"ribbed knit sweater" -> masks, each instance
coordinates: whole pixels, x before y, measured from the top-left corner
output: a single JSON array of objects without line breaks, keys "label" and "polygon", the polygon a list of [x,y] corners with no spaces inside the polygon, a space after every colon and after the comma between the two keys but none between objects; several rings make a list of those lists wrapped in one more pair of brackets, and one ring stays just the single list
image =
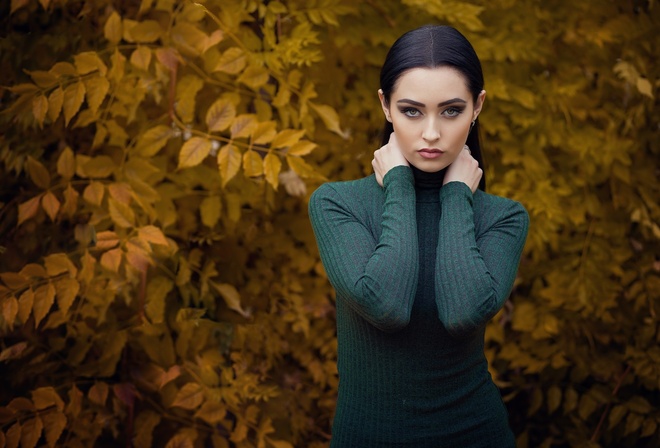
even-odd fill
[{"label": "ribbed knit sweater", "polygon": [[528,229],[529,217],[523,206],[517,202],[478,191],[474,193],[463,182],[451,182],[442,187],[442,173],[425,173],[410,167],[398,166],[387,172],[380,187],[372,175],[359,180],[325,183],[311,195],[309,212],[324,268],[336,293],[339,383],[338,399],[332,430],[332,447],[369,448],[404,447],[463,448],[486,447],[506,448],[515,446],[505,407],[489,373],[484,351],[485,324],[501,309],[512,288]]}]

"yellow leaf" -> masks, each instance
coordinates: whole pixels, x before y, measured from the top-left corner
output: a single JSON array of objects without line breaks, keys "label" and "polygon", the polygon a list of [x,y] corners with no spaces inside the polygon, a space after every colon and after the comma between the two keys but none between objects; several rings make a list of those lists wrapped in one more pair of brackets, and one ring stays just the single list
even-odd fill
[{"label": "yellow leaf", "polygon": [[28,420],[22,425],[21,440],[21,448],[34,448],[41,436],[43,429],[43,422],[39,416],[35,416],[35,417]]},{"label": "yellow leaf", "polygon": [[136,24],[130,29],[129,34],[133,41],[140,43],[151,43],[157,41],[161,36],[163,30],[158,22],[154,20],[146,20]]},{"label": "yellow leaf", "polygon": [[222,205],[219,196],[210,196],[205,198],[200,205],[200,210],[201,220],[203,224],[212,229],[217,223],[221,215]]},{"label": "yellow leaf", "polygon": [[117,12],[113,11],[110,15],[104,26],[104,36],[110,43],[115,45],[121,41],[122,36],[123,32],[122,27],[122,22],[121,18]]},{"label": "yellow leaf", "polygon": [[[6,324],[9,328],[13,327],[18,311],[18,303],[17,299],[13,296],[9,296],[0,300],[0,312]],[[2,358],[1,354],[0,358]]]},{"label": "yellow leaf", "polygon": [[78,112],[85,98],[85,91],[84,82],[79,81],[69,86],[64,90],[63,109],[65,120],[65,126],[68,126],[70,121]]},{"label": "yellow leaf", "polygon": [[54,302],[55,296],[55,289],[51,282],[46,285],[41,286],[35,291],[34,295],[33,312],[35,320],[35,328],[37,328],[42,319],[48,314]]},{"label": "yellow leaf", "polygon": [[35,119],[41,128],[43,127],[43,123],[46,116],[49,104],[47,99],[44,95],[40,95],[33,98],[32,109],[33,115]]},{"label": "yellow leaf", "polygon": [[155,226],[151,225],[147,225],[138,229],[138,236],[144,240],[150,243],[160,245],[168,246],[169,244],[162,231],[162,230]]},{"label": "yellow leaf", "polygon": [[249,150],[244,153],[243,158],[243,168],[246,176],[250,177],[261,176],[263,173],[263,161],[261,157],[257,152],[252,150]]},{"label": "yellow leaf", "polygon": [[209,130],[209,132],[217,132],[226,130],[230,125],[236,116],[236,110],[234,104],[225,98],[220,98],[213,103],[208,109],[205,120]]},{"label": "yellow leaf", "polygon": [[277,122],[271,120],[267,121],[258,123],[251,136],[253,144],[260,145],[266,144],[272,141],[277,134],[276,130]]},{"label": "yellow leaf", "polygon": [[161,422],[161,417],[158,413],[148,410],[144,410],[139,414],[135,420],[135,434],[133,440],[134,448],[151,448],[153,445],[153,430]]},{"label": "yellow leaf", "polygon": [[21,323],[26,323],[29,317],[32,312],[34,301],[34,294],[33,289],[29,288],[22,293],[18,300],[18,317]]},{"label": "yellow leaf", "polygon": [[301,158],[297,156],[287,155],[286,158],[288,164],[291,169],[300,176],[304,178],[307,177],[317,177],[318,175],[313,168],[309,165]]},{"label": "yellow leaf", "polygon": [[118,245],[120,242],[118,235],[112,231],[102,231],[96,234],[96,247],[99,249],[104,250],[112,248]]},{"label": "yellow leaf", "polygon": [[317,144],[310,141],[300,141],[291,145],[287,152],[288,155],[303,156],[307,155],[313,151],[316,148]]},{"label": "yellow leaf", "polygon": [[242,83],[246,85],[254,90],[258,90],[262,87],[268,82],[269,78],[269,74],[267,70],[263,67],[258,65],[251,65],[246,69],[242,72],[237,81]]},{"label": "yellow leaf", "polygon": [[636,86],[639,92],[647,96],[652,99],[654,98],[652,85],[651,83],[647,78],[639,77],[636,82]]},{"label": "yellow leaf", "polygon": [[202,48],[202,53],[204,53],[208,50],[222,41],[224,37],[224,33],[220,30],[216,30],[210,34],[212,35],[207,36],[207,37],[203,43]]},{"label": "yellow leaf", "polygon": [[275,149],[285,147],[289,147],[296,143],[304,136],[305,132],[304,130],[285,129],[285,130],[280,131],[271,143],[271,147]]},{"label": "yellow leaf", "polygon": [[184,123],[189,123],[194,121],[196,113],[196,99],[198,92],[204,87],[204,81],[196,75],[190,74],[183,76],[177,84],[176,91],[176,101],[175,108],[176,112]]},{"label": "yellow leaf", "polygon": [[149,281],[147,286],[145,310],[147,316],[153,324],[159,324],[164,322],[166,298],[174,286],[173,282],[167,278],[162,276],[157,276]]},{"label": "yellow leaf", "polygon": [[215,425],[221,422],[225,417],[227,412],[226,407],[222,404],[218,402],[210,401],[206,401],[201,407],[195,414],[195,418],[199,418],[205,421],[211,425]]},{"label": "yellow leaf", "polygon": [[109,390],[108,385],[104,382],[96,382],[90,389],[88,392],[88,397],[90,401],[101,406],[105,406],[105,402],[106,402]]},{"label": "yellow leaf", "polygon": [[56,294],[56,299],[58,307],[61,313],[66,316],[80,289],[80,284],[75,278],[64,278],[55,282]]},{"label": "yellow leaf", "polygon": [[229,308],[237,312],[246,318],[251,316],[250,312],[244,310],[241,306],[241,302],[240,295],[238,291],[233,285],[226,283],[217,283],[209,280],[209,284],[215,288],[220,294]]},{"label": "yellow leaf", "polygon": [[48,276],[53,277],[66,272],[71,272],[71,277],[75,277],[77,270],[75,266],[66,254],[62,253],[57,253],[46,256],[44,259],[44,263]]},{"label": "yellow leaf", "polygon": [[212,145],[211,140],[199,137],[193,137],[184,143],[179,154],[178,170],[179,169],[191,167],[198,165],[209,155]]},{"label": "yellow leaf", "polygon": [[194,448],[194,443],[192,439],[189,434],[177,434],[171,438],[165,446],[165,448]]},{"label": "yellow leaf", "polygon": [[62,87],[58,87],[52,91],[48,99],[48,107],[47,114],[50,120],[53,122],[58,118],[62,108],[64,98],[63,91]]},{"label": "yellow leaf", "polygon": [[183,54],[188,54],[192,56],[197,56],[201,54],[209,37],[196,26],[186,22],[180,21],[172,28],[171,33],[172,42],[181,50]]},{"label": "yellow leaf", "polygon": [[67,424],[67,418],[63,412],[51,412],[42,415],[41,417],[43,421],[46,440],[49,447],[55,447]]},{"label": "yellow leaf", "polygon": [[39,209],[42,196],[43,195],[39,195],[23,203],[19,204],[18,211],[18,215],[17,226],[19,226],[25,221],[35,216]]},{"label": "yellow leaf", "polygon": [[108,74],[108,79],[113,80],[118,83],[121,81],[125,73],[126,65],[126,57],[121,53],[120,53],[118,48],[114,48],[116,49],[111,57],[111,68]]},{"label": "yellow leaf", "polygon": [[562,396],[562,392],[560,388],[556,386],[552,386],[548,391],[548,396],[547,400],[548,406],[548,410],[551,414],[557,409],[561,403]]},{"label": "yellow leaf", "polygon": [[197,408],[202,403],[204,396],[202,387],[197,383],[187,383],[179,390],[171,406],[172,407],[179,407],[190,410]]},{"label": "yellow leaf", "polygon": [[308,103],[312,108],[320,117],[325,124],[326,128],[335,133],[346,139],[348,138],[348,134],[341,130],[339,122],[339,117],[335,109],[327,105],[317,104],[310,102]]},{"label": "yellow leaf", "polygon": [[266,156],[263,161],[265,177],[267,181],[274,189],[278,189],[279,180],[279,176],[281,169],[282,163],[279,156],[271,152],[269,152]]},{"label": "yellow leaf", "polygon": [[19,289],[25,287],[29,282],[29,278],[21,274],[16,273],[12,272],[7,272],[0,274],[0,278],[9,288],[14,289]]},{"label": "yellow leaf", "polygon": [[52,192],[48,190],[44,195],[42,199],[42,206],[44,210],[51,220],[54,222],[56,218],[60,208],[60,202]]},{"label": "yellow leaf", "polygon": [[109,157],[109,156],[102,155],[91,158],[84,165],[84,170],[87,176],[93,178],[105,178],[109,176],[113,173],[116,168],[115,164],[112,158]]},{"label": "yellow leaf", "polygon": [[60,155],[57,162],[57,171],[60,176],[67,180],[71,179],[74,176],[76,167],[74,154],[70,147],[67,145]]},{"label": "yellow leaf", "polygon": [[93,115],[96,115],[108,92],[110,87],[110,83],[105,76],[95,76],[90,78],[85,78],[84,85],[85,83],[87,103]]},{"label": "yellow leaf", "polygon": [[233,122],[231,126],[231,138],[234,139],[250,136],[256,127],[257,126],[256,115],[252,114],[243,114],[236,117]]},{"label": "yellow leaf", "polygon": [[57,76],[49,71],[36,70],[34,71],[25,70],[30,76],[36,85],[44,89],[49,89],[57,84],[58,80]]},{"label": "yellow leaf", "polygon": [[161,65],[170,71],[174,71],[182,59],[178,52],[173,47],[169,47],[165,48],[158,48],[156,51],[156,56]]},{"label": "yellow leaf", "polygon": [[103,200],[105,189],[104,185],[101,183],[96,181],[92,181],[85,189],[83,193],[83,199],[93,205],[100,206]]},{"label": "yellow leaf", "polygon": [[134,226],[135,220],[135,215],[131,207],[118,201],[113,198],[109,198],[108,202],[109,208],[109,213],[112,220],[118,227],[126,228]]},{"label": "yellow leaf", "polygon": [[48,408],[54,405],[56,409],[60,412],[64,410],[64,402],[54,388],[49,386],[41,387],[31,391],[32,400],[37,410],[43,410]]},{"label": "yellow leaf", "polygon": [[99,74],[104,77],[107,72],[107,67],[103,61],[100,58],[97,53],[93,51],[83,52],[73,56],[76,70],[79,75],[85,75],[98,70]]},{"label": "yellow leaf", "polygon": [[50,185],[50,175],[48,171],[44,165],[40,162],[32,157],[33,156],[28,156],[26,165],[28,173],[32,181],[39,187],[43,189],[48,189]]},{"label": "yellow leaf", "polygon": [[222,185],[223,189],[231,179],[237,174],[240,169],[242,161],[242,157],[240,151],[233,145],[229,144],[222,147],[218,154],[218,162],[220,173],[222,177]]},{"label": "yellow leaf", "polygon": [[109,185],[108,188],[111,197],[120,202],[124,204],[129,205],[131,201],[132,196],[132,192],[131,188],[129,184],[124,182],[116,182]]},{"label": "yellow leaf", "polygon": [[231,74],[237,74],[243,70],[246,65],[247,60],[243,50],[237,47],[231,47],[223,53],[213,71],[219,71]]},{"label": "yellow leaf", "polygon": [[164,125],[158,125],[152,128],[151,128],[145,132],[138,138],[135,150],[137,154],[147,158],[156,155],[166,144],[173,134],[172,128]]},{"label": "yellow leaf", "polygon": [[130,57],[130,62],[136,67],[144,71],[148,71],[152,56],[151,50],[146,46],[139,45],[136,50],[134,50]]},{"label": "yellow leaf", "polygon": [[277,440],[267,439],[269,444],[274,448],[294,448],[294,446],[290,443],[286,441],[281,440]]},{"label": "yellow leaf", "polygon": [[66,62],[57,62],[49,69],[49,73],[57,77],[63,77],[61,76],[72,77],[76,77],[77,73],[76,69],[72,63]]},{"label": "yellow leaf", "polygon": [[[2,361],[19,358],[27,347],[27,342],[23,341],[10,346],[6,348],[0,352],[0,361]],[[27,410],[32,410],[29,406]]]},{"label": "yellow leaf", "polygon": [[123,251],[119,248],[118,248],[107,251],[101,257],[100,262],[103,267],[113,272],[118,272],[120,267],[123,255]]}]

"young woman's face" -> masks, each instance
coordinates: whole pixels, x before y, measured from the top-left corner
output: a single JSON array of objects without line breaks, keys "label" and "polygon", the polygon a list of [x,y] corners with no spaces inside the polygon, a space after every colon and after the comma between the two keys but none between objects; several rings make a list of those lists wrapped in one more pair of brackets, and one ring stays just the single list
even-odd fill
[{"label": "young woman's face", "polygon": [[485,96],[485,90],[480,93],[475,103],[461,73],[450,67],[416,68],[403,73],[399,78],[391,94],[389,105],[385,100],[382,91],[378,92],[387,120],[393,124],[394,132],[403,154],[410,164],[425,172],[437,172],[447,167],[457,158],[467,139],[472,122],[480,113]]}]

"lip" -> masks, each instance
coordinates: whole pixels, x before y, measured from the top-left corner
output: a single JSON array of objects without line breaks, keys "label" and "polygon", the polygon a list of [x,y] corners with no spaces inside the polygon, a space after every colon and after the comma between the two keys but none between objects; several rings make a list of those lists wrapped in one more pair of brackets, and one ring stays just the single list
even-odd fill
[{"label": "lip", "polygon": [[444,153],[444,152],[439,149],[435,148],[423,148],[418,151],[421,157],[428,159],[433,159],[441,157]]}]

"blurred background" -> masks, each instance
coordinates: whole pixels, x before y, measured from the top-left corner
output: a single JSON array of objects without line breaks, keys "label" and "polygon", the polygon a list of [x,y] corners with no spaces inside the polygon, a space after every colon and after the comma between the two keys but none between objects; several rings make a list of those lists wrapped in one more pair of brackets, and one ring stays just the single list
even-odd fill
[{"label": "blurred background", "polygon": [[307,215],[308,195],[323,182],[369,176],[373,151],[378,148],[383,119],[377,96],[379,68],[389,47],[404,31],[429,23],[453,25],[473,43],[483,66],[488,98],[480,120],[489,192],[519,200],[530,212],[531,226],[516,284],[503,310],[487,325],[486,344],[491,373],[503,393],[519,447],[660,447],[660,206],[659,83],[660,5],[654,0],[549,1],[525,0],[280,0],[137,1],[107,0],[0,0],[0,447],[328,447],[337,386],[334,294],[324,274]]}]

